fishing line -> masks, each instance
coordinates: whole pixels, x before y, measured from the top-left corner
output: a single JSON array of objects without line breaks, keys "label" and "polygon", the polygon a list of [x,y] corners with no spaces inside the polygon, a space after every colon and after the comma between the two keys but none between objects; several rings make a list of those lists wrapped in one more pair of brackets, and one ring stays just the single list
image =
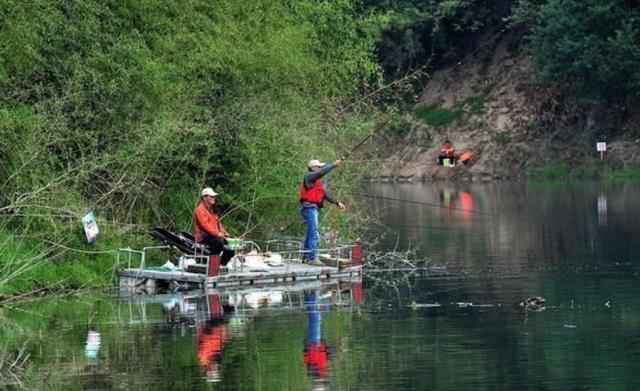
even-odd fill
[{"label": "fishing line", "polygon": [[486,212],[478,211],[470,209],[459,208],[446,206],[430,203],[418,201],[410,200],[388,197],[380,196],[376,196],[358,193],[353,193],[352,196],[357,197],[393,201],[414,204],[425,206],[434,207],[442,209],[462,211],[476,214],[503,218],[507,216],[498,214]]}]

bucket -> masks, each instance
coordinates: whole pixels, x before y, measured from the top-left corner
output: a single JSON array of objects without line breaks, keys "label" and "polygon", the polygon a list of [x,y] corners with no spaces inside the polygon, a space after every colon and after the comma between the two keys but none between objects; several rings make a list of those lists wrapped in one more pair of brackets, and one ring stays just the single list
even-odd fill
[{"label": "bucket", "polygon": [[243,243],[242,239],[236,238],[227,238],[224,247],[225,250],[235,251],[243,248]]}]

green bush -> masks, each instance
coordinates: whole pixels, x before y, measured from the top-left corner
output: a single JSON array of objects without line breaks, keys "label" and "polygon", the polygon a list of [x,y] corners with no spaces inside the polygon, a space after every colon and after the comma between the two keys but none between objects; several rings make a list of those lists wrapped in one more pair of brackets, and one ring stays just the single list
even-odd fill
[{"label": "green bush", "polygon": [[571,167],[567,163],[561,162],[554,162],[544,166],[532,169],[531,171],[531,175],[533,179],[544,180],[554,180],[567,179],[571,177]]},{"label": "green bush", "polygon": [[426,123],[432,126],[436,127],[440,127],[448,125],[458,119],[463,115],[463,111],[459,108],[455,108],[450,110],[431,105],[427,106],[420,107],[416,109],[416,115],[420,118]]},{"label": "green bush", "polygon": [[[151,6],[144,0],[117,2],[63,0],[25,2],[7,0],[0,11],[4,25],[0,32],[0,185],[0,212],[10,220],[9,232],[22,232],[36,252],[49,248],[44,239],[83,249],[109,249],[138,240],[150,224],[190,230],[192,211],[201,187],[212,186],[221,193],[221,207],[229,213],[224,223],[237,234],[272,235],[287,219],[298,222],[296,191],[307,160],[316,156],[331,161],[371,130],[370,113],[356,108],[337,119],[334,113],[350,99],[364,83],[379,84],[379,69],[372,57],[375,36],[370,27],[375,17],[358,14],[351,0],[333,2],[256,0],[239,5],[234,1],[215,2],[200,0],[185,3],[162,0]],[[68,268],[62,260],[37,278],[32,275],[13,283],[16,291],[51,282],[62,275],[70,287],[109,273],[110,262],[98,262],[96,270]],[[88,247],[81,238],[80,219],[89,209],[95,210],[106,232],[96,247]],[[344,169],[335,187],[349,186],[353,181]],[[77,258],[66,252],[62,259]]]},{"label": "green bush", "polygon": [[486,96],[480,95],[473,96],[469,96],[465,98],[460,102],[460,106],[469,114],[474,115],[482,114],[484,111],[487,99]]},{"label": "green bush", "polygon": [[612,181],[635,181],[640,180],[640,172],[636,169],[626,168],[615,170],[608,170],[603,173],[602,176],[605,180]]},{"label": "green bush", "polygon": [[[537,10],[536,17],[528,17],[534,22],[529,38],[529,49],[533,57],[535,68],[541,81],[545,83],[558,83],[571,85],[577,98],[593,101],[623,101],[630,96],[637,97],[640,93],[640,30],[637,25],[640,14],[640,8],[633,6],[627,0],[615,0],[604,2],[597,0],[549,0],[538,6],[528,8]],[[520,1],[526,3],[536,2]]]}]

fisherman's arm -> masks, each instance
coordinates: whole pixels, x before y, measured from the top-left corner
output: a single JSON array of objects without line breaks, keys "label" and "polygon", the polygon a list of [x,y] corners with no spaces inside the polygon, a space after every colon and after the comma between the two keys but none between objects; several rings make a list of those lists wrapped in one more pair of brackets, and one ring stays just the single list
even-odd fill
[{"label": "fisherman's arm", "polygon": [[329,190],[325,190],[325,192],[324,199],[330,203],[334,204],[335,205],[342,211],[346,209],[345,205],[336,198]]},{"label": "fisherman's arm", "polygon": [[334,166],[332,163],[328,163],[317,171],[310,171],[306,173],[305,178],[305,187],[310,188],[312,187],[315,181],[321,178],[334,168]]}]

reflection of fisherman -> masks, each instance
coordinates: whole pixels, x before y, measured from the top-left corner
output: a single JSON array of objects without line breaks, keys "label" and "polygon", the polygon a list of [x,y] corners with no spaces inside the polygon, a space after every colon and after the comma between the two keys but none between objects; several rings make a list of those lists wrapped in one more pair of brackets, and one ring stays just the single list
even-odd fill
[{"label": "reflection of fisherman", "polygon": [[455,189],[453,189],[445,187],[445,188],[441,189],[440,193],[440,197],[442,202],[445,207],[449,208],[450,213],[453,206],[453,202],[455,198]]},{"label": "reflection of fisherman", "polygon": [[329,360],[329,347],[321,340],[321,314],[319,308],[319,300],[317,292],[306,292],[304,296],[308,314],[308,325],[304,349],[304,361],[307,372],[312,378],[321,380],[325,378]]},{"label": "reflection of fisherman", "polygon": [[224,347],[229,337],[229,326],[224,320],[223,316],[224,312],[219,299],[219,294],[209,294],[207,298],[208,304],[209,318],[204,324],[198,324],[197,330],[198,352],[199,363],[205,368],[208,381],[216,382],[220,381],[219,364]]},{"label": "reflection of fisherman", "polygon": [[460,191],[460,204],[462,211],[462,217],[464,225],[469,226],[472,224],[473,216],[473,197],[471,193],[466,191]]},{"label": "reflection of fisherman", "polygon": [[446,140],[442,147],[438,156],[438,165],[445,165],[445,159],[448,159],[448,161],[451,165],[455,165],[456,158],[455,149],[450,140]]}]

